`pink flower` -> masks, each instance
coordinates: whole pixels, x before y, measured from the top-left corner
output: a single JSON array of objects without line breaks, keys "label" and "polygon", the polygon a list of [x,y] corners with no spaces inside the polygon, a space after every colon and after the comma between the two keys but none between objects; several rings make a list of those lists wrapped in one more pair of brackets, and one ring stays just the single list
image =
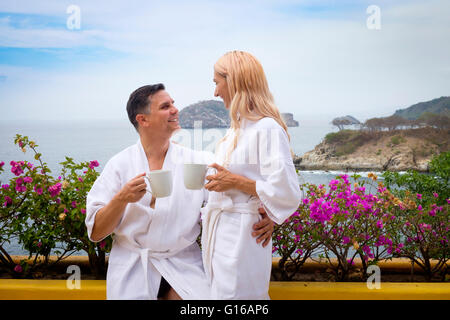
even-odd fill
[{"label": "pink flower", "polygon": [[42,246],[42,242],[40,240],[37,244],[38,247],[40,248]]},{"label": "pink flower", "polygon": [[7,184],[5,184],[1,186],[3,190],[4,189],[6,190],[9,189],[10,186]]},{"label": "pink flower", "polygon": [[24,177],[23,180],[25,183],[30,183],[34,180],[32,178],[27,176],[28,177]]},{"label": "pink flower", "polygon": [[78,180],[81,182],[83,182],[83,179],[80,177],[78,177]]},{"label": "pink flower", "polygon": [[19,176],[24,172],[21,166],[22,161],[18,163],[11,161],[10,163],[11,167],[12,165],[11,172],[17,176]]},{"label": "pink flower", "polygon": [[94,168],[99,166],[99,164],[97,160],[92,160],[94,161],[90,161],[89,168],[94,169]]},{"label": "pink flower", "polygon": [[86,214],[86,209],[83,208],[80,210],[82,214]]},{"label": "pink flower", "polygon": [[437,198],[439,197],[438,193],[434,192],[433,191],[433,195],[436,199]]},{"label": "pink flower", "polygon": [[376,224],[376,225],[380,230],[381,228],[382,230],[383,226],[382,220],[378,220]]},{"label": "pink flower", "polygon": [[16,181],[16,185],[15,190],[18,192],[25,192],[27,188],[23,185],[24,181],[24,178],[18,178]]},{"label": "pink flower", "polygon": [[350,242],[350,238],[346,236],[345,235],[342,239],[342,242],[344,245],[349,243]]},{"label": "pink flower", "polygon": [[34,190],[38,195],[42,195],[43,193],[43,189],[39,187],[38,188],[35,184],[34,189]]},{"label": "pink flower", "polygon": [[76,201],[72,201],[71,206],[73,207],[71,208],[76,208],[77,206],[77,202]]},{"label": "pink flower", "polygon": [[61,183],[57,183],[54,185],[49,187],[48,190],[50,193],[51,197],[54,197],[60,194],[62,186],[62,184]]},{"label": "pink flower", "polygon": [[18,273],[21,273],[23,270],[21,266],[20,265],[16,265],[14,268],[14,271]]},{"label": "pink flower", "polygon": [[5,201],[3,205],[5,207],[7,207],[11,205],[12,204],[12,200],[9,196],[5,196]]},{"label": "pink flower", "polygon": [[416,194],[417,198],[418,199],[422,199],[422,194],[418,194],[420,193]]},{"label": "pink flower", "polygon": [[3,162],[4,161],[0,162],[0,168],[2,168],[3,167],[5,163]]}]

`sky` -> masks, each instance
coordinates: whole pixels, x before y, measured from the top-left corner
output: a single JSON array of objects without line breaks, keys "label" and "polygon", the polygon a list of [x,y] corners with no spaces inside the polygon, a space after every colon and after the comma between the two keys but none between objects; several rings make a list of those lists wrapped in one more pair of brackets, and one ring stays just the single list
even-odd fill
[{"label": "sky", "polygon": [[54,0],[0,0],[0,122],[21,121],[110,120],[126,118],[125,106],[131,91],[145,84],[163,83],[179,109],[202,100],[214,99],[213,64],[225,53],[232,50],[245,50],[255,55],[264,67],[270,89],[281,112],[291,112],[300,123],[302,118],[315,117],[332,118],[351,114],[362,121],[372,117],[388,116],[401,109],[416,103],[450,95],[450,0],[409,1],[403,0],[333,0],[231,0],[223,1],[201,0],[184,1]]}]

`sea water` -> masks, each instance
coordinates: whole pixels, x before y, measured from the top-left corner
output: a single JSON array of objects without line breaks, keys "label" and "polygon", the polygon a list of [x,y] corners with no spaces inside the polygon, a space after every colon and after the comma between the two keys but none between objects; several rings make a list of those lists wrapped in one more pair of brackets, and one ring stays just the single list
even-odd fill
[{"label": "sea water", "polygon": [[[37,165],[33,151],[27,149],[25,154],[14,142],[15,134],[21,134],[36,142],[38,146],[37,151],[42,154],[42,161],[46,163],[51,170],[54,177],[59,175],[62,167],[60,163],[64,161],[66,156],[73,158],[75,162],[97,160],[100,165],[96,170],[101,171],[107,161],[114,155],[129,146],[136,143],[138,139],[138,135],[127,119],[122,120],[115,120],[64,122],[24,122],[0,123],[0,162],[5,162],[4,171],[0,176],[0,184],[8,183],[10,179],[15,177],[11,172],[10,161],[16,161],[25,160]],[[328,121],[318,117],[309,119],[296,119],[300,121],[300,127],[292,127],[288,129],[291,139],[291,146],[293,151],[297,156],[313,149],[324,137],[327,133],[337,130],[330,125]],[[209,138],[213,136],[220,138],[224,136],[226,129],[206,129],[199,133],[192,129],[185,129],[173,136],[173,140],[193,149],[204,149],[214,144]],[[299,183],[327,184],[338,175],[345,173],[338,171],[316,171],[299,171]],[[28,253],[13,240],[10,244],[3,244],[8,253],[16,255]],[[200,144],[196,138],[200,134],[203,138]],[[184,136],[190,135],[192,139],[180,139]],[[367,177],[367,173],[361,172],[360,175]],[[82,251],[77,254],[87,254]],[[345,174],[352,175],[351,171]]]}]

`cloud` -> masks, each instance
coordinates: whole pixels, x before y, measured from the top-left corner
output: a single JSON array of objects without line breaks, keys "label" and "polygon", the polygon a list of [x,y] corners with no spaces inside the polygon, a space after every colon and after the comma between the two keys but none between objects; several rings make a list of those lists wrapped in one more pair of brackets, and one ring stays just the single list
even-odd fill
[{"label": "cloud", "polygon": [[[397,109],[406,107],[414,103],[449,94],[450,80],[450,45],[446,39],[449,33],[449,4],[445,1],[431,1],[424,3],[413,1],[377,1],[381,9],[381,31],[368,30],[366,26],[366,8],[371,2],[341,1],[202,1],[140,2],[131,7],[124,1],[79,1],[81,12],[81,29],[77,31],[66,30],[65,26],[55,26],[54,21],[66,22],[68,1],[44,1],[38,3],[34,1],[6,2],[0,4],[0,11],[11,13],[10,17],[0,16],[0,46],[46,50],[51,59],[64,62],[56,67],[33,65],[11,66],[0,60],[0,73],[6,77],[0,88],[0,108],[6,108],[5,117],[18,118],[19,111],[27,116],[59,119],[91,117],[99,118],[124,117],[124,106],[130,92],[142,84],[164,82],[180,108],[200,100],[213,98],[212,65],[224,53],[233,49],[245,50],[253,53],[263,64],[272,91],[281,110],[299,115],[306,114],[321,114],[330,118],[350,114],[362,120],[368,117],[390,115]],[[19,17],[12,14],[35,15],[26,26],[15,22]],[[39,22],[38,17],[55,17],[50,27],[45,21]]]}]

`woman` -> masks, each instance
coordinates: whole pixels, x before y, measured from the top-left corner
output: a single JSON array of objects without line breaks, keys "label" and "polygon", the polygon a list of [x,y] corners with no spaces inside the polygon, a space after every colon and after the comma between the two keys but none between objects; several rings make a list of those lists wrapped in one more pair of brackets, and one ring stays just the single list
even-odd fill
[{"label": "woman", "polygon": [[262,205],[271,219],[281,225],[298,207],[301,197],[298,179],[292,159],[286,125],[273,101],[262,66],[251,54],[240,51],[233,51],[226,54],[217,61],[214,67],[215,96],[221,97],[230,114],[231,127],[216,148],[216,163],[210,166],[217,170],[216,174],[206,176],[209,181],[204,187],[210,191],[208,203],[202,210],[202,237],[203,259],[206,273],[211,283],[212,299],[269,299],[268,292],[271,270],[272,245],[263,247],[250,240],[251,226],[260,219],[258,208]]}]

